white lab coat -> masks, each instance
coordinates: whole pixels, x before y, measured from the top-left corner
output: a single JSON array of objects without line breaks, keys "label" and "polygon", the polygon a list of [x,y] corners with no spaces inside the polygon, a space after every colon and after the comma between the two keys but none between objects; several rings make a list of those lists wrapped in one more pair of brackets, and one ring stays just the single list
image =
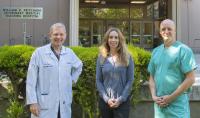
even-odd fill
[{"label": "white lab coat", "polygon": [[[60,110],[61,118],[71,118],[71,114],[72,92],[72,82],[76,82],[82,70],[82,63],[78,57],[76,56],[72,50],[63,46],[62,47],[60,55],[60,60],[57,59],[57,58],[51,49],[51,45],[49,44],[42,47],[36,49],[36,50],[33,54],[30,61],[27,75],[26,88],[26,92],[27,104],[30,105],[28,104],[38,103],[40,107],[40,113],[39,118],[57,118],[59,103],[60,105]],[[36,118],[32,113],[31,118]]]}]

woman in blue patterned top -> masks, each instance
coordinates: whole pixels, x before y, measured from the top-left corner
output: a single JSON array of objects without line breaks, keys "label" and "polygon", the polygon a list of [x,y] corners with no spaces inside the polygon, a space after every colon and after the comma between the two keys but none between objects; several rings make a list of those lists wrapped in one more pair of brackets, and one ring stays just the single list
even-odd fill
[{"label": "woman in blue patterned top", "polygon": [[100,96],[99,105],[100,111],[102,118],[128,118],[129,116],[130,99],[130,93],[132,85],[134,78],[134,63],[132,59],[132,58],[128,52],[124,37],[121,32],[118,28],[110,28],[105,34],[103,43],[100,47],[100,52],[99,56],[97,60],[96,69],[96,83],[98,91]]}]

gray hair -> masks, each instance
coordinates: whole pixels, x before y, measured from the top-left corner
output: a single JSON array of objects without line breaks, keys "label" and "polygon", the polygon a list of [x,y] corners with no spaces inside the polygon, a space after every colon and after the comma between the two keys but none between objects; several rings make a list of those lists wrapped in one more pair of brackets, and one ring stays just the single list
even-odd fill
[{"label": "gray hair", "polygon": [[66,28],[64,24],[62,23],[56,23],[52,25],[51,26],[49,30],[49,34],[51,34],[54,28],[60,28],[64,29],[65,33],[66,32]]}]

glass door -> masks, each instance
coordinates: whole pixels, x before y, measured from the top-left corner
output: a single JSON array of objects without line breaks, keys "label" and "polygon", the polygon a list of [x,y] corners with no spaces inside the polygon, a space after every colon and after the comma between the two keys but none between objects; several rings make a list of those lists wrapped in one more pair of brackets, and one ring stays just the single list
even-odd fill
[{"label": "glass door", "polygon": [[143,22],[143,25],[142,30],[143,28],[142,35],[142,46],[145,48],[152,48],[153,46],[153,23],[151,22]]},{"label": "glass door", "polygon": [[142,35],[141,30],[141,22],[139,21],[132,21],[131,24],[130,39],[130,43],[134,45],[139,46],[141,45],[141,33]]},{"label": "glass door", "polygon": [[126,40],[127,43],[129,39],[129,24],[128,20],[116,20],[118,21],[114,20],[107,20],[107,24],[105,25],[107,25],[107,29],[109,29],[111,27],[115,27],[120,29],[124,36]]},{"label": "glass door", "polygon": [[103,36],[103,21],[98,20],[100,21],[98,21],[97,19],[96,21],[92,21],[91,28],[92,29],[91,32],[91,42],[92,46],[95,46],[101,44]]},{"label": "glass door", "polygon": [[87,47],[91,46],[91,37],[90,39],[91,35],[90,28],[91,30],[90,24],[91,24],[89,20],[80,20],[79,31],[79,41],[81,46]]},{"label": "glass door", "polygon": [[146,21],[131,21],[131,25],[130,38],[130,43],[137,46],[145,48],[152,48],[153,46],[153,23],[149,21],[150,22]]},{"label": "glass door", "polygon": [[121,31],[123,34],[125,38],[127,43],[129,42],[129,22],[125,20],[121,21],[119,21],[117,22],[117,26]]}]

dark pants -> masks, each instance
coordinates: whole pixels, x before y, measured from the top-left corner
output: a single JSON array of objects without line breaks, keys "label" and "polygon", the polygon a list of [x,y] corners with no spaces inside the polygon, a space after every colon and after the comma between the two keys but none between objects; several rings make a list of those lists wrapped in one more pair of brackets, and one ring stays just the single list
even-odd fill
[{"label": "dark pants", "polygon": [[110,108],[107,103],[106,104],[102,98],[100,98],[99,103],[100,113],[102,118],[129,118],[130,103],[130,99],[129,99],[125,102],[121,103],[119,107],[117,108]]}]

